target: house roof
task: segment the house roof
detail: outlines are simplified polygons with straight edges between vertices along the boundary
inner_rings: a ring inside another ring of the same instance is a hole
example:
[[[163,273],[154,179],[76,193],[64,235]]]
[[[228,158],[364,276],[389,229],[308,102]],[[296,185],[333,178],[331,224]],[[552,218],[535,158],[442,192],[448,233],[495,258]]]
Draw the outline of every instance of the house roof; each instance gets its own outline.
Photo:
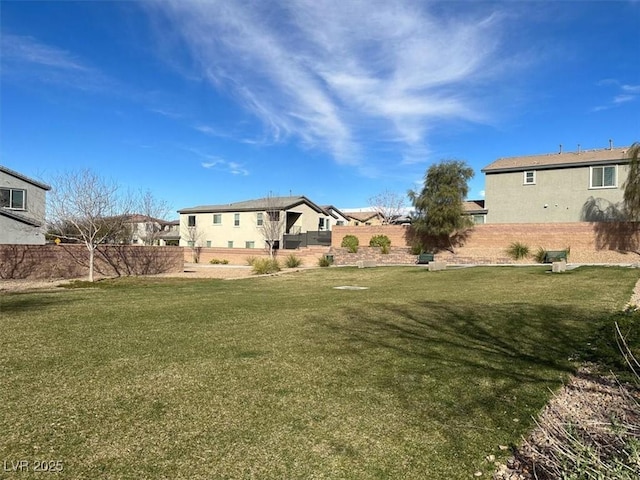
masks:
[[[339,209],[332,205],[322,205],[321,207],[331,216],[338,219],[338,215],[342,216],[344,219],[348,218],[348,215],[340,211]]]
[[[232,203],[219,205],[207,205],[199,206],[178,210],[179,214],[194,213],[216,213],[231,212],[254,211],[264,211],[269,209],[288,210],[304,203],[319,213],[326,214],[325,210],[304,196],[288,196],[286,197],[269,197]]]
[[[36,221],[20,214],[13,212],[15,211],[5,209],[0,207],[0,215],[5,216],[12,219],[31,226],[38,227],[42,226],[42,223]]]
[[[38,187],[45,190],[51,190],[50,186],[44,183],[37,181],[19,173],[4,166],[0,165],[0,171],[19,179]]]
[[[362,211],[360,212],[346,212],[346,216],[356,221],[363,222],[375,217],[379,217],[381,215],[375,211]]]
[[[487,209],[485,209],[485,200],[468,200],[463,202],[463,209],[466,214],[476,214],[487,213]]]
[[[484,168],[481,171],[485,173],[498,173],[502,172],[545,169],[585,166],[597,164],[618,163],[621,161],[628,161],[627,154],[628,147],[616,148],[593,150],[587,150],[571,152],[514,157],[500,158]]]

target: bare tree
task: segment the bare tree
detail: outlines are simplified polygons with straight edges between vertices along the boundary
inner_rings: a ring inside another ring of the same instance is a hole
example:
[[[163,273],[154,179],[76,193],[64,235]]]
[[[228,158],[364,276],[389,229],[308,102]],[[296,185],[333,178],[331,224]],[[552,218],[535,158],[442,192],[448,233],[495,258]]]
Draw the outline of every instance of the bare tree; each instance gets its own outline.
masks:
[[[395,219],[399,217],[404,213],[406,196],[386,190],[368,199],[372,210],[381,215],[383,224],[390,224]]]
[[[79,241],[85,245],[89,254],[89,281],[94,282],[94,255],[98,245],[109,239],[117,238],[127,230],[126,222],[130,204],[128,197],[121,194],[119,187],[115,182],[103,179],[93,172],[87,169],[60,175],[54,180],[49,209],[50,215],[50,233],[63,238]]]
[[[171,209],[166,201],[156,198],[150,190],[146,190],[145,192],[141,192],[137,202],[138,203],[137,210],[141,216],[141,227],[138,232],[142,239],[145,245],[155,245],[159,238],[167,218]]]
[[[264,199],[265,212],[258,212],[258,227],[265,241],[267,251],[268,251],[270,258],[274,258],[274,248],[277,242],[281,242],[285,227],[285,216],[281,206],[278,201],[278,197],[275,197],[270,194]]]
[[[200,258],[200,254],[203,247],[202,242],[203,237],[203,233],[198,228],[196,224],[191,226],[183,227],[181,233],[181,237],[185,239],[188,245],[192,251],[192,259],[194,263],[198,263]]]

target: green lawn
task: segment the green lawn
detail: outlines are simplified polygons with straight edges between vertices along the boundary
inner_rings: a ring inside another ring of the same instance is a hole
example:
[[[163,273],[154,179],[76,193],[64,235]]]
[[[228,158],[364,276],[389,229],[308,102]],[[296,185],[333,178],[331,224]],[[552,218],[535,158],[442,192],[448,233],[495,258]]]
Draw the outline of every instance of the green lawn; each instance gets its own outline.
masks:
[[[640,271],[617,268],[583,268],[562,274],[545,273],[546,268],[478,268],[433,272],[413,267],[367,269],[333,268],[233,281],[206,280],[128,279],[100,282],[97,287],[0,296],[0,468],[0,478],[44,478],[32,471],[36,461],[63,461],[63,473],[45,478],[170,479],[249,478],[386,478],[447,479],[470,478],[480,469],[488,479],[493,468],[484,459],[487,455],[506,456],[497,446],[516,444],[532,423],[531,418],[576,365],[569,360],[590,354],[592,339],[628,301]],[[29,461],[28,471],[11,473],[12,465],[21,460]],[[367,286],[367,291],[334,290],[341,285]]]

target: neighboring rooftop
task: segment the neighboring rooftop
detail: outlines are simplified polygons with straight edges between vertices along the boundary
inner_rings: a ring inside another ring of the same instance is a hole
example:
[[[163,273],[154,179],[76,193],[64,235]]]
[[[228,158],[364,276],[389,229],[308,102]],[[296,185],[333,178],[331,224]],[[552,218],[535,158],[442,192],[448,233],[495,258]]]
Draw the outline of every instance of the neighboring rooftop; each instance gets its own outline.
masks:
[[[205,205],[182,209],[177,212],[181,214],[190,213],[234,212],[249,211],[261,211],[269,209],[273,209],[284,210],[289,209],[304,203],[308,205],[313,209],[320,213],[326,213],[322,208],[314,203],[304,196],[287,196],[285,197],[269,197],[219,205]]]
[[[463,202],[463,207],[464,211],[468,214],[481,213],[487,213],[487,210],[485,208],[485,200],[468,200]]]
[[[493,173],[513,171],[521,171],[527,169],[544,169],[564,167],[572,167],[597,164],[616,163],[627,158],[627,151],[629,147],[613,148],[591,150],[587,150],[536,155],[515,157],[500,158],[481,170],[482,172],[489,173]]]
[[[46,184],[33,179],[1,165],[0,166],[0,171],[19,179],[45,190],[51,190],[50,186]]]

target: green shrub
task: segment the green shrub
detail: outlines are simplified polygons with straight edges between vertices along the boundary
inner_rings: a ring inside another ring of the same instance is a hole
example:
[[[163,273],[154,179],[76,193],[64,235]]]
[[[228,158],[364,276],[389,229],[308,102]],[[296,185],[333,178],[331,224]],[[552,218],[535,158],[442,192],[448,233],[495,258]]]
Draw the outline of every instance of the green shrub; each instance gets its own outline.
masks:
[[[302,264],[302,260],[293,254],[291,254],[286,257],[285,262],[285,266],[288,268],[294,268],[298,267]]]
[[[529,256],[530,250],[528,246],[522,243],[518,242],[512,242],[506,251],[507,255],[514,260],[517,260],[525,258]]]
[[[540,247],[539,247],[533,257],[536,262],[539,263],[544,263],[545,257],[547,252],[544,248]]]
[[[381,253],[388,254],[390,250],[391,242],[389,238],[385,235],[374,235],[370,240],[369,245],[372,247],[381,247]]]
[[[413,255],[419,255],[422,253],[424,253],[424,248],[419,244],[415,244],[410,247],[412,256]]]
[[[259,275],[264,274],[269,274],[279,272],[281,269],[279,262],[275,259],[265,258],[261,258],[259,259],[255,259],[252,264],[252,272]]]
[[[350,253],[355,253],[358,251],[359,241],[357,237],[353,235],[346,235],[343,239],[341,245],[343,247],[347,248]]]
[[[253,266],[254,263],[257,259],[257,257],[253,256],[248,256],[250,257],[246,257],[245,261],[248,266]]]
[[[322,257],[320,257],[318,261],[318,265],[321,267],[328,267],[333,264],[333,259],[332,257],[324,256]]]
[[[225,259],[220,259],[212,258],[209,263],[212,264],[223,264],[225,265],[229,263],[229,261]]]

